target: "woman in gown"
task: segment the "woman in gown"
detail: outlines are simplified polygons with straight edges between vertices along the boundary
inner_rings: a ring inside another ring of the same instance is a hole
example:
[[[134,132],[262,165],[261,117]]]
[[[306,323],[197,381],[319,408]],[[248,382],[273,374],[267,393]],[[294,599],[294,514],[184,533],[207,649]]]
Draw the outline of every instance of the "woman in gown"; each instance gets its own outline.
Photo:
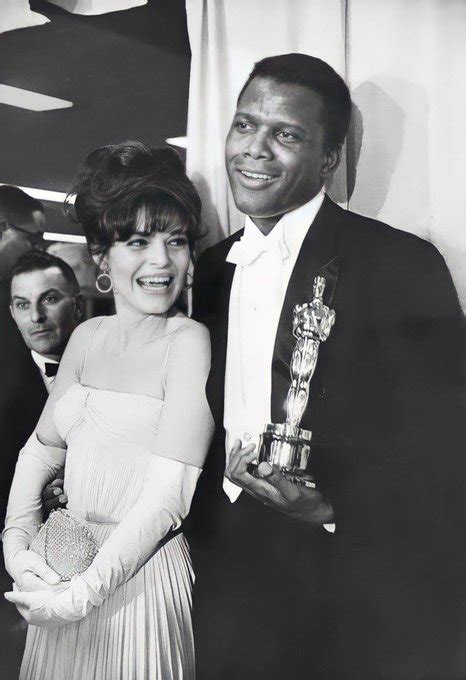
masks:
[[[188,546],[179,526],[188,511],[212,434],[212,422],[204,391],[210,363],[208,330],[178,311],[175,304],[185,285],[194,242],[199,232],[200,200],[177,155],[169,149],[153,150],[136,141],[99,148],[86,159],[76,187],[76,213],[101,271],[100,287],[113,287],[116,315],[87,320],[75,330],[61,363],[54,388],[36,428],[19,457],[10,496],[3,541],[6,566],[15,583],[14,592],[5,594],[30,624],[20,675],[21,680],[170,680],[194,678],[194,653],[191,620],[192,571]],[[28,549],[41,520],[41,491],[64,463],[68,509],[86,521],[100,548],[90,567],[64,584],[58,578],[41,557]]]

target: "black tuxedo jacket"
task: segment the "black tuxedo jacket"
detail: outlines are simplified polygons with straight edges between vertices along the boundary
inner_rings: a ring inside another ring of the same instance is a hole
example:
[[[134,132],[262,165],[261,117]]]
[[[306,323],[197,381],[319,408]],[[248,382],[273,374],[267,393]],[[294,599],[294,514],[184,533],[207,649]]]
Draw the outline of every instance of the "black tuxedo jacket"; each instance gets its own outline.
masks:
[[[455,647],[463,621],[465,502],[466,467],[461,444],[461,362],[463,327],[457,296],[445,263],[431,243],[342,209],[326,198],[303,243],[288,286],[277,333],[272,364],[272,422],[284,422],[284,402],[290,381],[289,366],[294,343],[291,322],[294,305],[311,300],[314,275],[322,272],[328,281],[324,300],[336,311],[336,323],[320,354],[302,426],[313,431],[312,462],[318,485],[335,509],[335,536],[278,514],[244,494],[232,505],[220,489],[224,466],[223,400],[229,297],[235,266],[225,261],[233,242],[241,237],[241,231],[203,253],[196,268],[193,289],[195,318],[209,327],[212,344],[212,369],[206,389],[217,426],[216,439],[194,504],[192,539],[199,580],[195,607],[201,680],[208,677],[255,678],[294,677],[368,679],[454,678],[459,664]],[[204,654],[204,641],[212,647],[212,613],[222,631],[217,641],[218,655]]]
[[[1,336],[0,359],[0,459],[0,487],[1,521],[3,525],[8,496],[19,451],[26,442],[36,425],[46,401],[48,394],[39,370],[32,358],[9,312],[9,296],[6,287],[0,283],[0,318]]]

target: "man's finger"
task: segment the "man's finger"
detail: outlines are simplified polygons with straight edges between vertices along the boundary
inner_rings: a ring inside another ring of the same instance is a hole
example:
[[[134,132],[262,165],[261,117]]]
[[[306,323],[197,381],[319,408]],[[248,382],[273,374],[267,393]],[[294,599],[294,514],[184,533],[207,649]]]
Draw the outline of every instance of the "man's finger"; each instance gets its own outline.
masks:
[[[243,449],[239,449],[235,447],[231,450],[227,473],[231,476],[240,475],[246,472],[248,464],[257,458],[257,453],[255,450],[255,444],[250,444]]]
[[[296,484],[285,478],[278,468],[272,466],[266,462],[261,462],[258,467],[258,472],[259,476],[277,489],[285,499],[291,502],[299,496],[299,490]]]
[[[63,491],[62,486],[54,485],[56,486],[49,485],[44,489],[43,494],[44,499],[47,500],[53,499],[63,493]]]

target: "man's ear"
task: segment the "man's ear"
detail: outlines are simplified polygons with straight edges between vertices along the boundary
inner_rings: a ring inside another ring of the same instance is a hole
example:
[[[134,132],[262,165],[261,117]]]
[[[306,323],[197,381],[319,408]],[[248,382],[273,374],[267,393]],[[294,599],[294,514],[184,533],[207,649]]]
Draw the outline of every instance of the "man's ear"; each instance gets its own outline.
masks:
[[[342,152],[342,147],[340,144],[337,148],[329,149],[325,152],[324,162],[321,168],[320,174],[323,179],[327,179],[333,175],[340,163]]]
[[[81,322],[83,317],[84,312],[85,300],[84,296],[82,294],[78,294],[75,299],[75,315],[76,321]]]

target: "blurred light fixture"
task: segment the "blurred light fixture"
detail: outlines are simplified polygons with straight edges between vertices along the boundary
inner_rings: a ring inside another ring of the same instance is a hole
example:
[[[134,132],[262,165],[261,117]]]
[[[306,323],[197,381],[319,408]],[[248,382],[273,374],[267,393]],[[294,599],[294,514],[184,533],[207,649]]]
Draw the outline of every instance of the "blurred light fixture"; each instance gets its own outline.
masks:
[[[86,244],[86,240],[84,236],[69,234],[58,233],[52,232],[44,232],[43,239],[49,241],[55,241],[73,243]]]
[[[68,108],[73,106],[73,102],[31,91],[3,84],[0,84],[0,104],[4,104],[33,111],[40,112],[59,109]]]
[[[165,140],[167,144],[181,148],[186,149],[187,147],[187,136],[181,136],[183,137],[178,137],[168,138]]]
[[[63,203],[67,195],[66,193],[54,191],[35,188],[25,187],[23,186],[13,185],[22,190],[29,195],[39,200],[43,200],[45,201]],[[74,195],[71,195],[68,201],[70,204],[74,204],[75,200]],[[0,186],[7,184],[9,183],[1,183],[0,181]]]

